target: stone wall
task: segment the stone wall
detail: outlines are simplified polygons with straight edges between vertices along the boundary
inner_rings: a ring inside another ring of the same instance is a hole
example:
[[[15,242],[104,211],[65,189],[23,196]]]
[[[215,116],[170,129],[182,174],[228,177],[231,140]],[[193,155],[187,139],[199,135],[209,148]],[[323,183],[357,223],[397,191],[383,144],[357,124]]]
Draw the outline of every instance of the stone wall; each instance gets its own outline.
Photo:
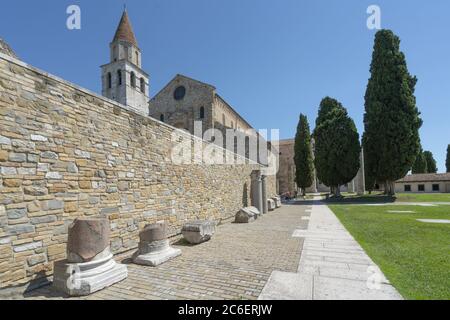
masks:
[[[194,134],[194,121],[202,121],[203,125],[203,132],[213,127],[212,124],[212,104],[214,92],[214,87],[208,85],[181,75],[178,75],[173,79],[154,97],[149,101],[149,112],[152,117],[159,120],[161,115],[164,115],[164,122],[181,129],[185,129]],[[185,96],[180,100],[175,100],[174,96],[174,92],[178,86],[184,86],[186,90]],[[204,119],[200,119],[200,109],[202,106],[205,110]]]
[[[145,225],[163,219],[169,222],[171,236],[179,234],[183,224],[190,219],[212,219],[219,221],[232,217],[246,202],[250,203],[250,173],[261,167],[256,164],[234,165],[174,165],[171,160],[171,135],[176,129],[149,117],[136,114],[124,106],[33,68],[17,60],[0,54],[0,284],[0,288],[20,285],[51,275],[54,261],[65,258],[68,225],[78,216],[103,216],[109,218],[112,232],[111,247],[114,254],[137,248],[138,233]],[[268,197],[276,194],[276,185],[274,177],[268,177]],[[187,138],[193,140],[192,136],[185,134]]]

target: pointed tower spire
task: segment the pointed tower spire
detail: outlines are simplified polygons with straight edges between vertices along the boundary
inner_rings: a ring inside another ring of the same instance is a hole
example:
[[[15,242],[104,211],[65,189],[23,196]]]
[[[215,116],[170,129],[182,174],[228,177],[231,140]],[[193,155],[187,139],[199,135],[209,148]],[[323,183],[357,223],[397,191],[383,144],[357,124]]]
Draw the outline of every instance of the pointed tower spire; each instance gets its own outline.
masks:
[[[129,19],[127,11],[125,6],[125,8],[118,27],[114,37],[113,42],[120,40],[126,41],[137,47],[138,47],[137,41],[135,36],[130,22]]]

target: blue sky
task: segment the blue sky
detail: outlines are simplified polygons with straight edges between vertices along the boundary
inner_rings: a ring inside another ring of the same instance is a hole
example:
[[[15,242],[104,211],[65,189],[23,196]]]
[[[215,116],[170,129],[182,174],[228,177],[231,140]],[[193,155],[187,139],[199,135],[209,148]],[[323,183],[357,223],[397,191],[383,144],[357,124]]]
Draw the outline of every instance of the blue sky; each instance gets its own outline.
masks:
[[[217,86],[219,93],[256,128],[279,128],[281,138],[289,138],[294,136],[299,113],[306,113],[313,128],[320,100],[327,95],[334,97],[343,103],[355,121],[361,135],[363,127],[364,95],[368,77],[375,30],[366,28],[367,7],[372,4],[380,5],[382,16],[382,27],[392,29],[402,40],[401,48],[405,52],[410,72],[419,78],[415,93],[424,123],[421,130],[422,146],[434,153],[440,171],[445,171],[445,152],[450,140],[450,28],[449,23],[450,1],[378,0],[270,0],[130,0],[34,1],[17,0],[1,2],[0,34],[24,61],[96,92],[101,92],[99,66],[109,61],[109,46],[120,18],[125,2],[143,55],[143,67],[151,76],[151,95],[156,94],[177,72]],[[82,12],[82,29],[71,31],[66,28],[66,8],[72,4],[80,5]]]

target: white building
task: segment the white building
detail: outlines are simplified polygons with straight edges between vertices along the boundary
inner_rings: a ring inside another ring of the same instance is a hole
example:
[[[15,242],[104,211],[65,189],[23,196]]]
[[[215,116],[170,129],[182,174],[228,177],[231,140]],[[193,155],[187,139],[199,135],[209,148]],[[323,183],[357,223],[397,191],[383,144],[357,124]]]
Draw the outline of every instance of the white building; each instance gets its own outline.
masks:
[[[407,192],[416,193],[450,193],[450,173],[434,174],[436,173],[430,173],[426,174],[418,174],[408,175],[401,179],[395,182],[395,191],[401,193]]]

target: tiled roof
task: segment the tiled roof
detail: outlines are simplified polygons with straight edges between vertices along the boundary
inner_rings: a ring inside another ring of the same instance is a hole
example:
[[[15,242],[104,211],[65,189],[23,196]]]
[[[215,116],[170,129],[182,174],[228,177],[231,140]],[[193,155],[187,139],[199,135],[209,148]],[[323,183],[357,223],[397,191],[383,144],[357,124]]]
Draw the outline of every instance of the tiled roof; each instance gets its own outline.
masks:
[[[425,182],[450,181],[450,173],[440,173],[442,174],[434,173],[429,173],[425,174],[416,174],[408,175],[401,179],[396,182]]]
[[[122,16],[118,27],[114,37],[113,42],[119,40],[123,40],[128,42],[132,44],[137,47],[138,47],[137,41],[134,34],[131,24],[128,17],[127,11],[124,11],[123,15]]]

